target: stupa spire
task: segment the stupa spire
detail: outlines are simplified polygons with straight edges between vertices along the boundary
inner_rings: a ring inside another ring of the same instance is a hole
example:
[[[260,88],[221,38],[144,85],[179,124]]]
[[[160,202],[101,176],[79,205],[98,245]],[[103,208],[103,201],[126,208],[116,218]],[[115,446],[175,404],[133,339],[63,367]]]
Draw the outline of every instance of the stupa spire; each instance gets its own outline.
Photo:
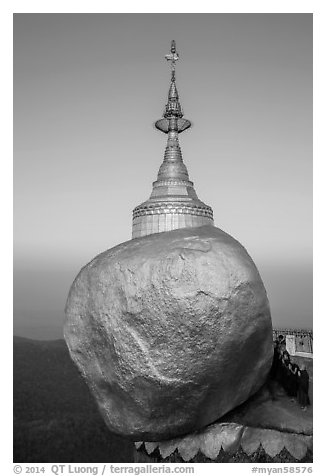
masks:
[[[180,103],[179,102],[179,98],[175,80],[175,64],[179,57],[178,53],[176,51],[176,45],[174,39],[171,43],[171,52],[164,57],[171,62],[171,81],[168,96],[168,102],[165,109],[164,116],[166,118],[178,117],[182,117],[183,115]]]
[[[183,119],[183,113],[181,105],[179,100],[179,96],[176,84],[175,65],[179,59],[179,55],[176,51],[176,45],[174,39],[171,43],[171,48],[170,53],[165,55],[165,58],[170,62],[171,68],[171,77],[169,90],[168,95],[168,101],[165,107],[163,115],[163,119],[158,120],[155,124],[156,128],[160,130],[165,133],[169,133],[169,130],[173,130],[179,132],[183,131],[191,126],[191,122],[189,120]]]
[[[148,200],[135,208],[133,212],[133,226],[132,237],[135,238],[146,235],[180,228],[201,226],[209,224],[214,225],[212,208],[198,200],[193,184],[189,179],[187,168],[183,162],[181,149],[179,143],[178,134],[189,128],[192,122],[183,118],[183,114],[176,85],[175,64],[179,57],[174,39],[171,44],[171,51],[164,57],[171,63],[171,77],[167,103],[164,110],[163,117],[154,123],[157,129],[168,135],[164,158],[159,170],[157,179],[153,184],[152,194]]]

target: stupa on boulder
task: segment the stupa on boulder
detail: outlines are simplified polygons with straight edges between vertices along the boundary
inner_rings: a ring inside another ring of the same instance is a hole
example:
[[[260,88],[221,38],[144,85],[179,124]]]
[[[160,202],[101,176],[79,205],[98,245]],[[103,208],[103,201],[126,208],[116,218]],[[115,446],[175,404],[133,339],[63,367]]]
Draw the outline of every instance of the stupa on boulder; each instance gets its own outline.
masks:
[[[168,135],[166,151],[150,198],[134,209],[132,239],[100,254],[81,270],[71,287],[66,306],[65,337],[70,353],[96,400],[100,411],[108,427],[114,432],[135,441],[160,441],[182,436],[204,428],[247,400],[263,386],[270,370],[273,354],[271,317],[267,295],[257,268],[244,247],[232,237],[213,225],[213,209],[198,199],[183,162],[177,135],[191,125],[183,116],[175,81],[175,65],[178,55],[173,41],[171,51],[166,57],[172,64],[171,84],[163,118],[156,122],[156,127]]]
[[[162,119],[156,121],[155,125],[157,129],[168,135],[163,164],[160,167],[157,178],[153,185],[152,193],[149,199],[136,207],[133,211],[132,237],[136,238],[154,233],[163,232],[186,227],[196,227],[204,225],[213,225],[213,211],[210,207],[198,199],[193,183],[189,179],[187,168],[183,162],[181,150],[178,139],[180,133],[191,127],[191,122],[183,117],[183,112],[179,100],[179,96],[176,85],[175,70],[175,63],[179,58],[174,41],[172,41],[170,54],[165,56],[167,60],[171,62],[171,79],[167,102]]]

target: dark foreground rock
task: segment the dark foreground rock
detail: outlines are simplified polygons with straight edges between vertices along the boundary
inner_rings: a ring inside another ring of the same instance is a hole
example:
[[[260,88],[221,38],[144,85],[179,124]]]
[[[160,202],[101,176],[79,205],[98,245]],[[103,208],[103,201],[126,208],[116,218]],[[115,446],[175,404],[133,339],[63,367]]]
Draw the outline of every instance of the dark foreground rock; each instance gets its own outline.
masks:
[[[66,307],[65,337],[72,357],[84,377],[96,400],[107,425],[112,431],[134,440],[158,441],[189,433],[206,426],[244,402],[264,384],[272,362],[272,328],[268,301],[262,280],[251,258],[241,244],[218,228],[207,226],[151,235],[124,243],[103,253],[82,269],[71,288]]]

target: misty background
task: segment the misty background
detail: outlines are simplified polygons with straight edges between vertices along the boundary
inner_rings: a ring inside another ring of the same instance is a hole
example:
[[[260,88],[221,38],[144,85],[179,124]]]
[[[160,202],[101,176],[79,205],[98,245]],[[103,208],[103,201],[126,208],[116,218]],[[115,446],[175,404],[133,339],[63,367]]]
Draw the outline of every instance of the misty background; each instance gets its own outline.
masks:
[[[164,154],[166,137],[152,126],[162,115],[169,87],[170,68],[163,56],[169,52],[171,39],[175,39],[180,58],[176,67],[176,80],[185,117],[192,121],[193,127],[179,137],[183,158],[200,199],[213,208],[215,225],[233,236],[243,244],[257,265],[268,293],[274,327],[312,328],[312,14],[220,14],[216,13],[142,14],[30,14],[14,14],[14,333],[25,337],[53,339],[61,337],[65,303],[71,283],[81,268],[99,253],[131,238],[132,208],[148,198]]]

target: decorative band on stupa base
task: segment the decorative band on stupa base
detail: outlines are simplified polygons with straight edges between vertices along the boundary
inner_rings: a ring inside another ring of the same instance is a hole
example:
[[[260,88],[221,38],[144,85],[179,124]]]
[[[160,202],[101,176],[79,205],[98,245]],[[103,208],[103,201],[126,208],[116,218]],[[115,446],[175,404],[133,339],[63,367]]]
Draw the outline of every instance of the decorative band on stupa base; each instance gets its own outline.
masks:
[[[192,202],[171,202],[167,203],[153,202],[148,201],[134,209],[133,214],[133,221],[132,238],[137,238],[150,234],[163,232],[183,228],[188,228],[199,227],[207,225],[214,225],[212,209],[204,204],[200,205]]]

